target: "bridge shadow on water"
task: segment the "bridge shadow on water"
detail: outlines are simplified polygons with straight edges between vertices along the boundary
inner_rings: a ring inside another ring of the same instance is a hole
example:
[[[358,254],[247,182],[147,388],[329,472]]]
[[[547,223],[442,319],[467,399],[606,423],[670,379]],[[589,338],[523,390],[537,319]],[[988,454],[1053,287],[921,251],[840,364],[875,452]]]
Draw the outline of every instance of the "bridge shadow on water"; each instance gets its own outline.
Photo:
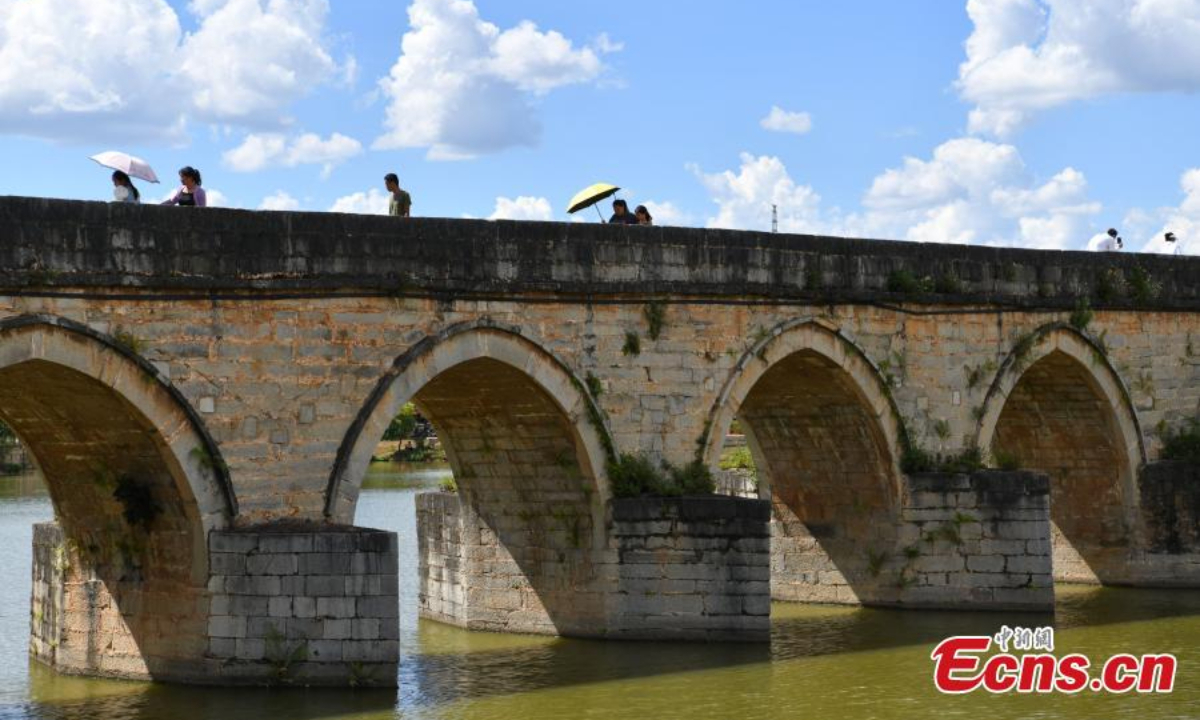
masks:
[[[399,691],[221,689],[91,681],[61,677],[34,666],[31,704],[0,706],[0,718],[128,720],[175,718],[182,720],[247,720],[267,717],[312,720],[320,718],[373,718],[435,710],[448,704],[514,694],[655,677],[920,646],[924,655],[939,641],[953,634],[994,634],[1002,624],[1035,627],[1053,625],[1060,633],[1071,629],[1200,616],[1200,591],[1073,587],[1060,590],[1056,613],[925,612],[824,606],[775,605],[771,644],[695,644],[640,642],[610,642],[468,632],[424,621],[408,643],[401,661]]]
[[[1055,613],[925,612],[866,608],[801,605],[774,605],[771,644],[608,643],[600,641],[535,639],[498,636],[489,649],[460,631],[429,624],[421,626],[422,646],[439,646],[443,652],[429,652],[401,659],[401,705],[410,707],[573,686],[829,656],[921,646],[926,654],[940,641],[951,635],[992,635],[1003,625],[1033,627],[1054,626],[1058,631],[1200,615],[1200,592],[1181,590],[1160,591],[1074,587],[1061,591]],[[447,645],[462,643],[461,652]]]

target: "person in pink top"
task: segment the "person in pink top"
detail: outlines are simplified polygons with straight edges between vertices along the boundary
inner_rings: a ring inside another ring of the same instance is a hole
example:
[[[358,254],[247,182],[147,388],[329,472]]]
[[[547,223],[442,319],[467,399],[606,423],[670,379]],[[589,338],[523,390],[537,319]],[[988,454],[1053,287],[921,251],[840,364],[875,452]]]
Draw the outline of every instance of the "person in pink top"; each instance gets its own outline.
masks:
[[[206,207],[206,195],[202,185],[201,173],[190,165],[179,170],[179,175],[182,185],[172,198],[160,203],[164,205],[176,205],[184,207]]]

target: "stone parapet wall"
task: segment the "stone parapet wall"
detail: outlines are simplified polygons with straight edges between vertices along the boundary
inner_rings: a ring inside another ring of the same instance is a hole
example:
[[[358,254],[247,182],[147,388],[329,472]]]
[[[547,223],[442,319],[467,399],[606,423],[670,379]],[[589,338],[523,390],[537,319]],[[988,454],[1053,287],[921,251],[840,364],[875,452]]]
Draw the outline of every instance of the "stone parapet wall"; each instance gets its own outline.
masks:
[[[895,289],[892,274],[905,271],[911,279],[930,278],[924,296],[957,302],[996,302],[1071,308],[1080,296],[1094,294],[1108,268],[1127,275],[1140,265],[1162,285],[1153,307],[1200,308],[1200,262],[1190,258],[1112,253],[1056,252],[675,227],[617,227],[611,225],[413,218],[399,224],[390,218],[326,213],[267,213],[220,209],[185,216],[173,208],[0,196],[0,213],[7,218],[0,250],[0,283],[24,284],[33,265],[54,284],[205,289],[241,289],[249,277],[261,289],[329,288],[395,291],[399,287],[461,293],[557,292],[562,293],[661,292],[863,301],[904,299],[914,293]],[[1112,298],[1109,304],[1133,306],[1133,300]]]
[[[398,554],[396,533],[347,527],[298,531],[254,528],[210,534],[212,611],[209,620],[208,679],[216,682],[395,687],[399,657],[398,624]]]
[[[669,639],[723,641],[768,641],[770,629],[770,505],[769,501],[711,495],[707,497],[614,499],[612,503],[612,540],[619,554],[618,590],[612,599],[608,636],[630,639]]]
[[[1052,611],[1054,601],[1048,476],[1030,472],[982,471],[970,474],[909,474],[901,512],[898,555],[885,566],[894,577],[898,590],[894,604],[911,607],[981,610],[1013,610]]]

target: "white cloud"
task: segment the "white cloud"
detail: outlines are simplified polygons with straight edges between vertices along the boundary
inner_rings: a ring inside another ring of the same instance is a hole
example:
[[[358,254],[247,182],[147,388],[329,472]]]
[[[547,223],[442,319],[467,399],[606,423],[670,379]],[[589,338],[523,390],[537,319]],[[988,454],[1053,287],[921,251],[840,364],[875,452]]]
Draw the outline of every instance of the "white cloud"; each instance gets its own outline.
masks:
[[[1183,173],[1180,180],[1180,185],[1184,195],[1183,201],[1176,207],[1163,209],[1153,213],[1146,213],[1145,227],[1158,227],[1147,234],[1142,234],[1143,240],[1142,251],[1156,253],[1173,253],[1174,249],[1165,240],[1163,236],[1169,231],[1175,234],[1182,253],[1190,255],[1200,255],[1200,168],[1193,168]]]
[[[659,226],[690,226],[693,222],[692,216],[681,209],[675,204],[670,202],[645,201],[644,205],[649,210],[655,224]]]
[[[259,206],[258,210],[279,211],[295,211],[300,209],[300,202],[285,191],[279,190],[273,194],[264,198]]]
[[[336,165],[362,153],[362,146],[359,141],[335,132],[325,141],[315,134],[308,133],[290,138],[280,133],[249,134],[241,145],[224,153],[222,157],[225,166],[239,172],[251,172],[274,166],[293,167],[303,164],[318,164],[323,166],[322,175],[326,178]]]
[[[0,130],[64,141],[184,141],[188,118],[253,126],[278,125],[287,106],[329,77],[335,68],[321,38],[328,9],[326,0],[195,0],[188,6],[199,22],[195,32],[184,36],[179,16],[165,0],[0,0]]]
[[[764,156],[758,157],[744,152],[741,156],[741,166],[738,172],[728,171],[708,175],[694,165],[688,167],[701,181],[718,207],[718,214],[707,221],[707,227],[767,231],[771,230],[772,204],[778,207],[780,231],[784,232],[805,233],[820,232],[824,224],[820,216],[820,197],[810,186],[797,184],[789,175],[783,162],[777,157]]]
[[[206,201],[208,207],[223,208],[235,208],[239,206],[232,202],[224,193],[219,190],[206,188]]]
[[[323,45],[322,34],[329,7],[327,0],[192,0],[192,11],[205,16],[198,31],[188,36],[183,43],[181,73],[186,80],[194,112],[207,119],[224,122],[278,122],[279,108],[307,94],[308,90],[330,78],[336,70],[336,65]]]
[[[911,241],[1015,246],[1050,249],[1081,246],[1092,230],[1091,221],[1102,205],[1089,199],[1086,179],[1080,171],[1068,167],[1041,184],[1030,178],[1016,147],[963,137],[940,145],[929,159],[905,158],[900,167],[889,169],[877,176],[863,197],[861,213],[845,214],[836,208],[823,208],[818,193],[810,186],[795,181],[779,158],[743,155],[740,170],[707,175],[694,169],[717,205],[718,213],[707,220],[707,226],[765,231],[771,228],[771,205],[778,206],[780,232],[907,239]]]
[[[331,207],[329,212],[341,213],[387,215],[389,210],[390,198],[388,193],[373,188],[366,192],[359,192],[346,196],[337,199]]]
[[[883,235],[918,241],[1020,246],[1046,249],[1076,247],[1088,236],[1089,218],[1100,212],[1102,206],[1088,198],[1086,177],[1074,168],[1066,168],[1041,185],[1032,181],[1015,146],[959,137],[936,148],[929,160],[906,157],[901,167],[887,170],[876,178],[862,201],[866,212],[845,219],[844,228],[852,234]]]
[[[810,114],[806,112],[794,112],[786,111],[777,106],[773,106],[769,114],[760,121],[761,127],[771,131],[798,134],[806,134],[812,130],[812,120]]]
[[[550,221],[554,219],[552,207],[548,199],[541,197],[521,196],[514,199],[503,197],[497,197],[494,211],[487,219],[494,220],[504,219],[511,220]]]
[[[388,101],[384,134],[376,140],[375,147],[383,149],[425,147],[430,159],[464,159],[517,146],[535,146],[542,130],[534,112],[533,99],[564,85],[595,81],[605,69],[597,54],[613,50],[614,43],[603,35],[598,49],[576,47],[557,31],[542,32],[528,20],[504,31],[481,19],[472,0],[414,0],[408,11],[411,28],[402,38],[402,53],[387,78],[380,80],[380,89]]]
[[[967,0],[967,11],[976,28],[966,43],[967,59],[960,67],[958,85],[962,97],[975,106],[969,117],[970,131],[1005,136],[1013,132],[1038,111],[1110,93],[1159,92],[1194,92],[1200,89],[1200,3],[1195,0]]]

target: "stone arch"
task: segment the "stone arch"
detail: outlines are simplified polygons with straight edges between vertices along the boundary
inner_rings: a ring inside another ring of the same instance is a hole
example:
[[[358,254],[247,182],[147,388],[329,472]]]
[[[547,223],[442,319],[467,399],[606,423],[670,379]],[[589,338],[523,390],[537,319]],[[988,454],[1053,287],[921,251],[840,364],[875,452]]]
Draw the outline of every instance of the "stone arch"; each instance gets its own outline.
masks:
[[[1023,467],[1048,473],[1051,483],[1051,512],[1055,578],[1063,581],[1115,583],[1129,582],[1129,557],[1139,532],[1137,476],[1146,456],[1142,430],[1127,388],[1099,345],[1068,324],[1054,323],[1039,329],[1019,342],[999,369],[985,399],[978,430],[978,447],[998,457],[1010,456]]]
[[[772,596],[781,600],[850,603],[886,602],[894,590],[881,581],[877,563],[895,552],[901,488],[897,457],[904,436],[897,409],[879,370],[853,341],[818,320],[802,319],[780,325],[741,357],[714,404],[701,453],[706,463],[715,467],[734,416],[740,418],[759,471],[760,496],[772,499]]]
[[[450,513],[463,519],[465,543],[485,545],[490,565],[479,574],[508,576],[503,592],[489,593],[503,605],[485,613],[473,604],[451,620],[472,628],[567,634],[595,633],[602,611],[603,594],[586,591],[602,565],[597,558],[606,548],[605,512],[609,494],[604,465],[612,450],[600,414],[583,385],[559,360],[514,329],[485,321],[456,326],[424,341],[399,358],[381,380],[343,443],[329,489],[328,516],[344,524],[352,521],[358,493],[373,447],[403,403],[413,401],[436,428],[457,480],[460,509]]]
[[[38,531],[39,541],[65,549],[66,562],[54,564],[59,577],[35,579],[35,589],[56,587],[62,603],[43,609],[43,627],[34,626],[35,655],[58,669],[77,673],[146,678],[184,677],[196,672],[207,642],[208,531],[229,527],[236,512],[236,502],[217,448],[182,396],[148,362],[107,335],[60,317],[37,315],[0,320],[0,417],[14,430],[35,457],[49,490],[59,527]]]

